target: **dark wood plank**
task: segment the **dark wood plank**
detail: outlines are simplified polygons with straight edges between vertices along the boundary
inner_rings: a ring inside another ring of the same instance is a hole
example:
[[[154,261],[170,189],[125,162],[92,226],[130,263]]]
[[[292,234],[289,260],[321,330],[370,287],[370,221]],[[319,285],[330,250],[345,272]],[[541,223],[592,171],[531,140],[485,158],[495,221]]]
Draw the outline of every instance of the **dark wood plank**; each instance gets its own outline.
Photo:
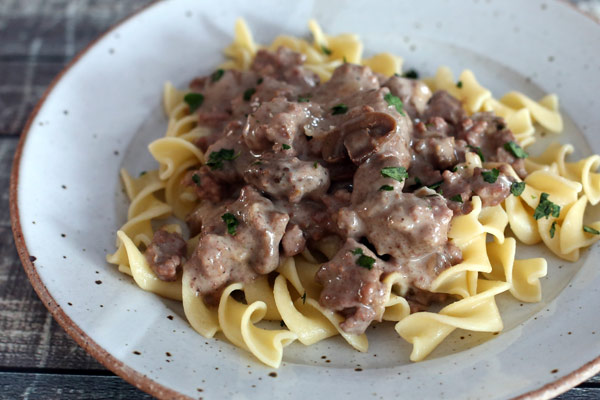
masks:
[[[0,372],[0,399],[20,399],[34,400],[38,399],[51,400],[109,399],[117,400],[122,399],[154,399],[149,395],[144,393],[116,376],[98,376],[54,374]]]
[[[600,399],[600,387],[576,387],[567,392],[560,395],[556,397],[556,400],[595,400]]]
[[[48,85],[63,67],[81,50],[94,39],[118,21],[149,3],[152,0],[105,1],[93,0],[5,0],[0,3],[0,134],[9,135],[19,135],[28,116]]]

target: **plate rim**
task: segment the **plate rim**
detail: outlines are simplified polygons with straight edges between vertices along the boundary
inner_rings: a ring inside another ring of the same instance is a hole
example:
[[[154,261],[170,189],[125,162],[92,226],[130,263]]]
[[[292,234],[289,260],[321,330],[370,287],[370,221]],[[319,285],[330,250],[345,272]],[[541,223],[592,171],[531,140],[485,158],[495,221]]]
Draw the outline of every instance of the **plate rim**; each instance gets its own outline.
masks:
[[[48,97],[58,83],[83,56],[100,41],[123,24],[165,0],[153,0],[144,6],[112,25],[83,48],[65,65],[48,86],[30,114],[22,131],[15,152],[11,168],[9,188],[9,206],[11,226],[16,249],[23,267],[29,280],[40,300],[58,323],[75,342],[102,365],[130,384],[151,395],[162,398],[192,399],[187,396],[163,385],[122,362],[97,343],[72,320],[63,310],[43,283],[30,256],[21,227],[18,200],[18,185],[22,151],[33,122]],[[600,372],[600,355],[572,372],[540,387],[515,397],[514,400],[537,399],[547,399],[558,395],[567,391]],[[567,0],[548,0],[552,2],[568,6],[600,25],[600,19],[582,11]]]

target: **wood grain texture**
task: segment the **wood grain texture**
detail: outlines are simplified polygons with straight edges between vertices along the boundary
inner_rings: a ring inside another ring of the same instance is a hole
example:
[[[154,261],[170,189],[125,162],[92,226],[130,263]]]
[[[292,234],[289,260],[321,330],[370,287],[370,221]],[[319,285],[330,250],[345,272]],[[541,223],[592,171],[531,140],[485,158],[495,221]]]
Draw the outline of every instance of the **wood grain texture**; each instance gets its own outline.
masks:
[[[108,399],[121,400],[154,399],[149,395],[144,393],[116,376],[93,376],[73,374],[33,373],[0,372],[0,399],[49,400],[84,400]]]

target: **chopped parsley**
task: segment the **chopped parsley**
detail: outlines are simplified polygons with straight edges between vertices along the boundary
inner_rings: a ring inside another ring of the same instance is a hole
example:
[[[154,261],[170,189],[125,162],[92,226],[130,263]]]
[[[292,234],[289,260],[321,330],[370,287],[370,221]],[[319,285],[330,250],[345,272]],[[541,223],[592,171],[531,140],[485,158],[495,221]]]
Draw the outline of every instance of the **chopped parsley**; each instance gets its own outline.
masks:
[[[321,49],[323,53],[329,56],[332,55],[332,51],[327,47],[325,45],[321,45]]]
[[[443,181],[444,180],[437,182],[427,186],[429,188],[433,190],[436,190],[442,185]]]
[[[313,165],[314,170],[315,169],[318,169],[319,164],[316,160]]]
[[[346,56],[344,54],[343,58],[343,62],[344,64],[348,63]]]
[[[358,259],[356,260],[356,264],[361,267],[371,270],[376,260],[374,258],[367,256],[363,254],[363,250],[360,248],[356,248],[350,252],[354,255],[359,255]]]
[[[195,172],[192,176],[192,181],[198,186],[200,186],[200,178]]]
[[[146,171],[141,171],[139,175],[139,177],[143,176],[148,172]]]
[[[236,227],[237,227],[239,223],[235,216],[233,214],[229,213],[225,213],[221,217],[227,227],[227,231],[230,235],[235,236],[236,234]]]
[[[462,81],[458,81],[456,84],[456,87],[460,89],[461,87],[462,89],[463,85]]]
[[[388,185],[382,185],[379,189],[379,191],[392,191],[395,189],[392,186]]]
[[[404,179],[408,178],[408,174],[405,168],[403,167],[384,167],[386,168],[382,168],[380,172],[383,177],[387,178],[391,178],[398,181],[398,182],[402,182]]]
[[[310,101],[309,96],[299,96],[297,100],[297,102],[301,103],[304,102],[308,102]]]
[[[419,78],[419,74],[418,73],[415,69],[411,69],[402,74],[403,77],[410,79],[417,79]]]
[[[344,114],[348,111],[348,107],[345,104],[341,103],[332,108],[332,115]]]
[[[223,161],[231,161],[235,159],[239,156],[239,152],[237,155],[234,153],[234,149],[222,149],[217,152],[211,152],[208,159],[206,163],[212,170],[223,169]]]
[[[222,69],[218,69],[211,74],[211,80],[212,82],[216,82],[220,80],[224,74],[224,70]]]
[[[451,197],[450,200],[453,201],[461,203],[463,203],[463,200],[461,195],[459,194],[456,195]]]
[[[404,116],[406,116],[403,109],[403,103],[399,97],[395,96],[390,93],[388,93],[384,96],[384,100],[388,103],[389,106],[393,106],[396,108],[397,112]]]
[[[504,149],[508,151],[513,154],[516,158],[518,158],[522,159],[528,157],[528,153],[523,150],[518,144],[512,141],[508,142],[504,144]]]
[[[490,183],[495,183],[497,180],[499,175],[499,171],[496,167],[491,170],[482,172],[482,176],[485,182]]]
[[[481,161],[481,162],[485,162],[485,159],[483,155],[482,151],[480,147],[473,146],[471,145],[467,145],[467,147],[478,155]]]
[[[419,177],[414,177],[415,185],[419,185],[417,186],[421,187],[423,186],[422,182]]]
[[[600,235],[600,231],[597,230],[591,227],[584,225],[583,227],[583,231],[588,233],[596,235]]]
[[[204,96],[202,94],[198,93],[189,93],[184,96],[184,101],[188,104],[189,108],[189,111],[192,112],[196,111],[202,104],[204,100]]]
[[[303,304],[305,304],[307,296],[306,292],[303,292],[305,293],[301,296]]]
[[[259,85],[263,82],[263,78],[261,77],[257,79],[257,85]]]
[[[525,182],[515,182],[513,183],[512,183],[510,191],[516,197],[520,196],[523,192],[525,188],[526,185]]]
[[[551,226],[550,231],[549,229],[549,234],[551,238],[554,238],[556,229],[556,221],[554,221]]]
[[[282,144],[282,148],[285,150],[291,149],[291,146],[287,144]]]
[[[534,212],[533,217],[538,220],[544,217],[547,219],[550,216],[554,216],[552,217],[558,218],[560,214],[560,206],[554,203],[548,199],[549,195],[548,193],[542,193],[540,197],[539,203]]]
[[[500,131],[505,129],[506,127],[504,123],[500,122],[496,125],[497,130],[499,130]]]
[[[249,101],[254,93],[256,92],[256,89],[254,88],[250,88],[246,90],[243,95],[243,99],[246,101]]]

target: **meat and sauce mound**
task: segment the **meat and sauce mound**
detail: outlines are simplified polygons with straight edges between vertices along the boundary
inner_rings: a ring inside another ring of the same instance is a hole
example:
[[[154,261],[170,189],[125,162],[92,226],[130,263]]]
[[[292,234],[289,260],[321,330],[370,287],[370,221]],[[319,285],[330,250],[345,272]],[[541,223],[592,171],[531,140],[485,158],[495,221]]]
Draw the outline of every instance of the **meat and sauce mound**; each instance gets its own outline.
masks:
[[[405,295],[414,311],[427,307],[431,301],[443,300],[443,295],[430,293],[431,283],[441,272],[462,260],[461,251],[447,239],[451,218],[471,211],[471,196],[478,195],[485,207],[500,204],[509,194],[513,180],[507,172],[509,164],[522,178],[526,174],[523,163],[514,152],[515,138],[502,119],[489,113],[465,114],[459,101],[443,91],[433,93],[420,81],[399,76],[386,77],[372,72],[368,67],[346,63],[337,68],[328,82],[320,83],[317,75],[303,67],[304,56],[281,47],[277,52],[259,51],[249,71],[221,70],[191,82],[190,109],[197,114],[199,123],[211,132],[195,144],[207,155],[205,165],[188,173],[182,184],[193,187],[202,203],[186,220],[192,235],[200,234],[198,244],[186,261],[178,234],[157,233],[145,256],[160,279],[171,280],[181,267],[193,273],[192,286],[210,304],[216,304],[223,287],[233,282],[247,282],[276,270],[282,257],[289,257],[314,248],[325,237],[335,236],[341,244],[336,254],[322,264],[314,279],[322,286],[319,302],[323,306],[346,317],[340,328],[349,333],[362,333],[373,320],[381,320],[387,290],[382,280],[395,271],[405,278]],[[495,162],[496,168],[465,168],[466,153],[476,153],[482,161]]]

